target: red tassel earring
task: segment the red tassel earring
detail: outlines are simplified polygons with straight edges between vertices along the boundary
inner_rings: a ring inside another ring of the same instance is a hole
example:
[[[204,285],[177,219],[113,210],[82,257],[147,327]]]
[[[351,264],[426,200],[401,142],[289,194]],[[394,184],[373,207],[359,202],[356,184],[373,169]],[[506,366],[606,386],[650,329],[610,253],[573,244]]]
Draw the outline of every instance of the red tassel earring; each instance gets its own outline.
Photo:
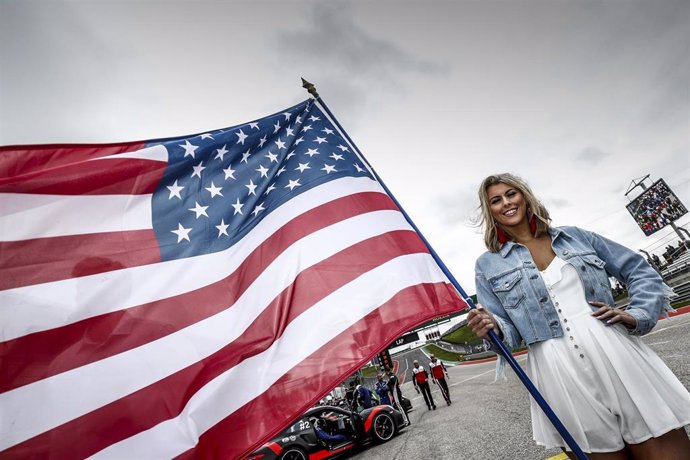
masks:
[[[508,242],[508,238],[507,236],[503,231],[501,227],[497,224],[495,224],[497,237],[499,243],[504,244]]]
[[[532,212],[531,214],[530,212],[531,216],[529,219],[529,227],[532,234],[532,235],[536,236],[537,229],[537,225],[535,216]]]

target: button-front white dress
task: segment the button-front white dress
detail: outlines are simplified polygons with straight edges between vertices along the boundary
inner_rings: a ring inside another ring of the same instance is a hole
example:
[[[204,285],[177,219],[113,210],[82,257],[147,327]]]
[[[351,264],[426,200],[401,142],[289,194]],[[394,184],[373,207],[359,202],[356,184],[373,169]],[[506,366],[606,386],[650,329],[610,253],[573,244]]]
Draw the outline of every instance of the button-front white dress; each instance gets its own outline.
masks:
[[[690,423],[690,393],[663,362],[639,337],[629,335],[627,329],[621,324],[610,326],[591,316],[593,309],[587,302],[579,275],[573,266],[557,257],[541,274],[559,316],[564,336],[530,345],[527,366],[529,376],[582,450],[586,452],[612,452],[624,448],[623,440],[629,444],[639,443]],[[530,397],[534,440],[539,444],[548,447],[566,447],[566,444],[536,402]]]

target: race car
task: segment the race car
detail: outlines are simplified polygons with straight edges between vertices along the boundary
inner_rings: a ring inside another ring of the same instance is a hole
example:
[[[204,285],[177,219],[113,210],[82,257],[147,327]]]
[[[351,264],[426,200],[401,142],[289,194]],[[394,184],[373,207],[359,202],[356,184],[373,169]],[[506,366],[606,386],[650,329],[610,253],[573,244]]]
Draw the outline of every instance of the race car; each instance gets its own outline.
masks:
[[[402,428],[408,424],[402,414],[391,406],[379,405],[358,413],[343,408],[331,406],[322,406],[312,408],[278,435],[244,458],[244,460],[301,460],[334,458],[346,452],[361,448],[373,442],[387,442]]]

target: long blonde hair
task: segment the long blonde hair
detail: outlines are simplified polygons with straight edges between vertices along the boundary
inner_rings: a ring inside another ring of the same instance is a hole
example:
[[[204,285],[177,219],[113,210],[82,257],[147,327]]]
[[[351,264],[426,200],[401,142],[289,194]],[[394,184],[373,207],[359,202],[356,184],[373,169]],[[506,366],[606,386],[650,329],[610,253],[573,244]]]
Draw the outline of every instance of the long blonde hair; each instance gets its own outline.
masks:
[[[550,225],[550,218],[548,210],[545,207],[536,197],[526,182],[521,178],[509,173],[503,173],[489,176],[482,181],[478,192],[480,204],[479,208],[480,214],[476,225],[484,227],[484,241],[487,248],[490,252],[498,252],[502,245],[498,240],[496,224],[491,213],[489,201],[489,197],[487,191],[489,187],[502,183],[519,191],[523,194],[528,210],[535,216],[536,222],[536,228],[535,237],[548,232]]]

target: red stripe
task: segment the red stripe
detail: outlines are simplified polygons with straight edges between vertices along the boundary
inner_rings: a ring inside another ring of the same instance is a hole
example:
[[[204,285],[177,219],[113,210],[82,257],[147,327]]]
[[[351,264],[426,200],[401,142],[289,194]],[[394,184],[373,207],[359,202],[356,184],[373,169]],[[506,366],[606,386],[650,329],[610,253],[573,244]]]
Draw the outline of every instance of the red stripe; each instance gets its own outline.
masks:
[[[274,258],[299,239],[324,227],[356,215],[377,210],[396,209],[389,197],[380,193],[367,192],[341,198],[313,209],[292,220],[254,250],[229,277],[195,291],[120,311],[102,315],[58,328],[32,334],[9,341],[0,344],[0,355],[5,363],[0,369],[0,393],[131,349],[174,332],[215,314],[231,306],[264,269],[272,262]],[[93,337],[88,342],[83,337]]]
[[[349,444],[342,447],[332,451],[328,450],[322,450],[309,455],[309,460],[321,460],[329,458],[337,455],[347,450],[351,449],[356,445],[352,444]]]
[[[327,392],[345,380],[357,368],[365,364],[386,345],[413,327],[444,313],[455,311],[465,305],[450,285],[439,283],[414,286],[401,291],[387,302],[329,342],[282,377],[264,393],[205,432],[200,438],[196,447],[180,455],[178,459],[223,458],[240,458],[276,435],[300,414],[307,410]]]
[[[68,164],[56,168],[40,170],[4,178],[0,178],[0,193],[18,193],[68,195],[106,195],[111,194],[134,195],[153,193],[167,166],[167,162],[133,158],[123,158],[121,159],[106,159]]]
[[[87,145],[71,144],[37,145],[9,146],[0,147],[0,178],[4,178],[26,174],[31,172],[44,170],[82,161],[122,153],[136,151],[145,147],[146,143],[141,141],[120,143]]]
[[[302,272],[291,286],[287,287],[256,319],[248,329],[237,339],[209,357],[132,394],[15,446],[2,453],[4,458],[22,458],[29,454],[38,455],[49,452],[57,457],[66,456],[87,457],[114,443],[127,438],[179,414],[192,396],[203,386],[219,375],[242,361],[267,349],[293,319],[339,287],[354,279],[371,268],[400,255],[418,252],[426,252],[426,248],[415,233],[408,231],[399,231],[364,241],[341,252]],[[79,433],[79,442],[75,442],[75,433]]]
[[[365,432],[368,432],[370,428],[377,413],[383,410],[382,406],[377,406],[370,412],[364,424],[364,428]]]
[[[150,229],[118,232],[65,236],[9,242],[0,242],[0,271],[3,275],[0,279],[0,290],[54,281],[159,262],[160,254],[158,242],[154,231]]]

